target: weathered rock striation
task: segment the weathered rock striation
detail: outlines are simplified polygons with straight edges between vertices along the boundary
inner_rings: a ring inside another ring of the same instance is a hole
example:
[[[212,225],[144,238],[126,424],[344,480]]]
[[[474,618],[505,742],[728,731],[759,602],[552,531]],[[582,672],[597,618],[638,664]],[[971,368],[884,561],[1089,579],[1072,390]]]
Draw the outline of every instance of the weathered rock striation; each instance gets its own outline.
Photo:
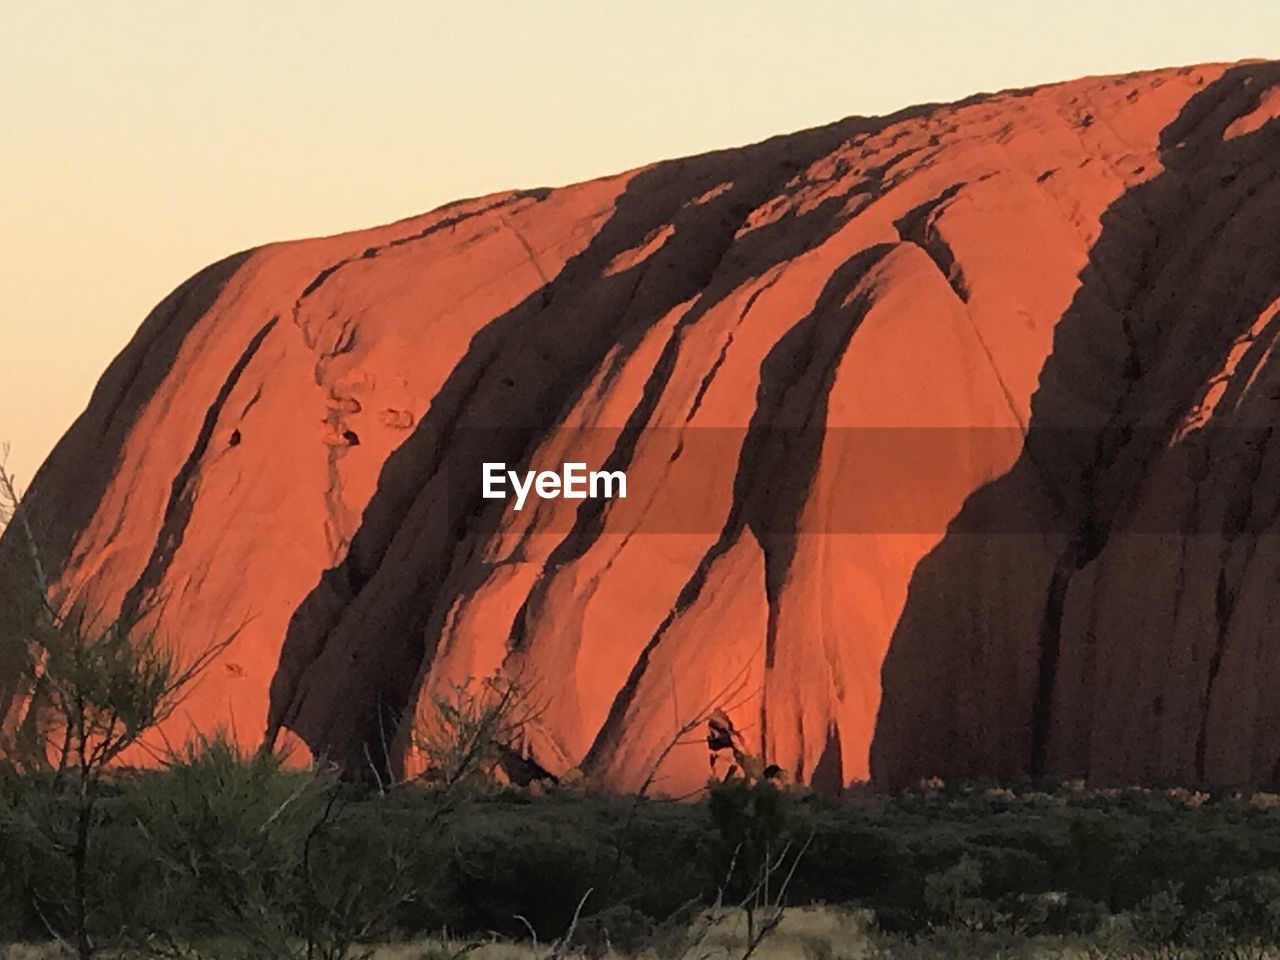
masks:
[[[720,707],[751,747],[801,780],[829,790],[872,777],[890,787],[924,777],[1052,775],[1248,784],[1280,780],[1280,699],[1267,697],[1280,654],[1269,642],[1280,560],[1272,534],[1280,504],[1280,448],[1268,443],[1280,405],[1280,269],[1280,64],[1252,62],[1098,78],[860,119],[569,187],[486,196],[374,230],[259,248],[207,268],[155,308],[33,482],[29,502],[64,591],[107,613],[154,607],[158,629],[192,650],[235,632],[235,639],[165,731],[170,740],[224,725],[245,743],[302,744],[360,771],[410,766],[400,720],[441,685],[503,672],[542,699],[520,748],[553,775],[576,766],[603,789],[684,791],[707,777],[706,745],[669,743],[684,723]],[[628,472],[626,501],[545,501],[521,510],[480,495],[482,462],[536,468],[580,460]]]

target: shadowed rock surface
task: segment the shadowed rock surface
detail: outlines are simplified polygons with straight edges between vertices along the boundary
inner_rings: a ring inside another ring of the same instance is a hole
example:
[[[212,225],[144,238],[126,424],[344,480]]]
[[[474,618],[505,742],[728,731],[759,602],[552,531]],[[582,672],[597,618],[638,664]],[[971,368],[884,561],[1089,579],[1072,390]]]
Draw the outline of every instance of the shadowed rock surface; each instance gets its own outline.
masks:
[[[638,789],[658,765],[657,790],[682,794],[707,776],[705,744],[668,745],[682,723],[721,707],[749,746],[799,779],[828,790],[871,777],[891,786],[926,776],[1086,775],[1096,779],[1255,782],[1280,780],[1280,708],[1267,694],[1280,663],[1269,642],[1280,553],[1270,545],[1280,494],[1270,439],[1280,382],[1271,347],[1280,326],[1280,66],[1254,62],[1096,78],[861,119],[573,186],[467,200],[384,228],[257,249],[208,268],[160,305],[104,377],[90,405],[35,478],[29,502],[65,591],[107,612],[155,607],[158,628],[191,650],[241,630],[165,732],[171,740],[225,725],[245,744],[304,745],[357,771],[415,768],[398,720],[448,683],[504,672],[531,687],[541,709],[519,750],[553,775],[577,766],[607,790]],[[628,499],[513,504],[481,497],[481,463],[500,460],[521,471],[576,461],[628,472]]]

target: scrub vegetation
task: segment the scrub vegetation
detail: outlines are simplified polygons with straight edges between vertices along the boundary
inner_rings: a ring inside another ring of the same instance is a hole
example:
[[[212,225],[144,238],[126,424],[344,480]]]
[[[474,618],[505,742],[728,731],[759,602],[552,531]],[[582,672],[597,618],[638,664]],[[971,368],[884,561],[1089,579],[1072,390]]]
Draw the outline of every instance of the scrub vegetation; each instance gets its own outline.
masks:
[[[1280,796],[1212,796],[1180,791],[928,787],[894,796],[828,799],[760,783],[716,783],[703,801],[594,797],[578,788],[543,792],[475,782],[452,788],[406,783],[379,791],[343,784],[331,770],[290,770],[270,755],[244,755],[219,738],[195,746],[160,770],[113,771],[100,786],[83,881],[84,934],[95,953],[195,957],[343,957],[387,943],[415,944],[398,955],[445,958],[472,952],[552,956],[742,957],[785,950],[790,956],[1162,956],[1261,957],[1280,937]],[[53,943],[75,950],[82,909],[74,878],[77,794],[44,776],[6,770],[0,782],[0,941]]]

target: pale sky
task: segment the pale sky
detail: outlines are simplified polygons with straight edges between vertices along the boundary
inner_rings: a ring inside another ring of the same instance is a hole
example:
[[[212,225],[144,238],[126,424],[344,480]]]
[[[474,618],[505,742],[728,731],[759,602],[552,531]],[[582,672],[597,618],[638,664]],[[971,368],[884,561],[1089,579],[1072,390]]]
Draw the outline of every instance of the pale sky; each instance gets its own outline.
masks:
[[[1280,3],[1275,0],[1080,0],[1073,2],[970,0],[642,0],[472,0],[364,3],[317,0],[222,0],[216,3],[0,0],[0,438],[13,442],[11,465],[25,481],[86,403],[96,380],[154,304],[197,269],[233,251],[270,241],[329,233],[400,219],[454,199],[507,188],[558,185],[862,114],[1015,86],[1171,65],[1280,56]]]

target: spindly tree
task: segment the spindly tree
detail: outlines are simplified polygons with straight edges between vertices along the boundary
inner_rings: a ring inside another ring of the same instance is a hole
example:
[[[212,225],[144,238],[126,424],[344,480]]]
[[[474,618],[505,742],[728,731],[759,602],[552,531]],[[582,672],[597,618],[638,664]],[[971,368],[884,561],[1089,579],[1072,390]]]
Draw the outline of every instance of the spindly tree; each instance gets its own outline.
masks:
[[[76,955],[86,959],[95,953],[93,906],[90,884],[94,834],[103,779],[111,767],[174,713],[203,671],[234,637],[210,645],[185,657],[145,625],[154,609],[104,617],[80,602],[61,596],[37,539],[34,523],[16,480],[6,466],[0,450],[0,520],[5,524],[9,543],[5,614],[0,637],[6,662],[16,665],[0,703],[0,757],[19,772],[48,776],[54,796],[70,796],[74,822],[68,836],[55,819],[46,824],[52,849],[70,862],[71,890],[56,892],[66,903]]]

